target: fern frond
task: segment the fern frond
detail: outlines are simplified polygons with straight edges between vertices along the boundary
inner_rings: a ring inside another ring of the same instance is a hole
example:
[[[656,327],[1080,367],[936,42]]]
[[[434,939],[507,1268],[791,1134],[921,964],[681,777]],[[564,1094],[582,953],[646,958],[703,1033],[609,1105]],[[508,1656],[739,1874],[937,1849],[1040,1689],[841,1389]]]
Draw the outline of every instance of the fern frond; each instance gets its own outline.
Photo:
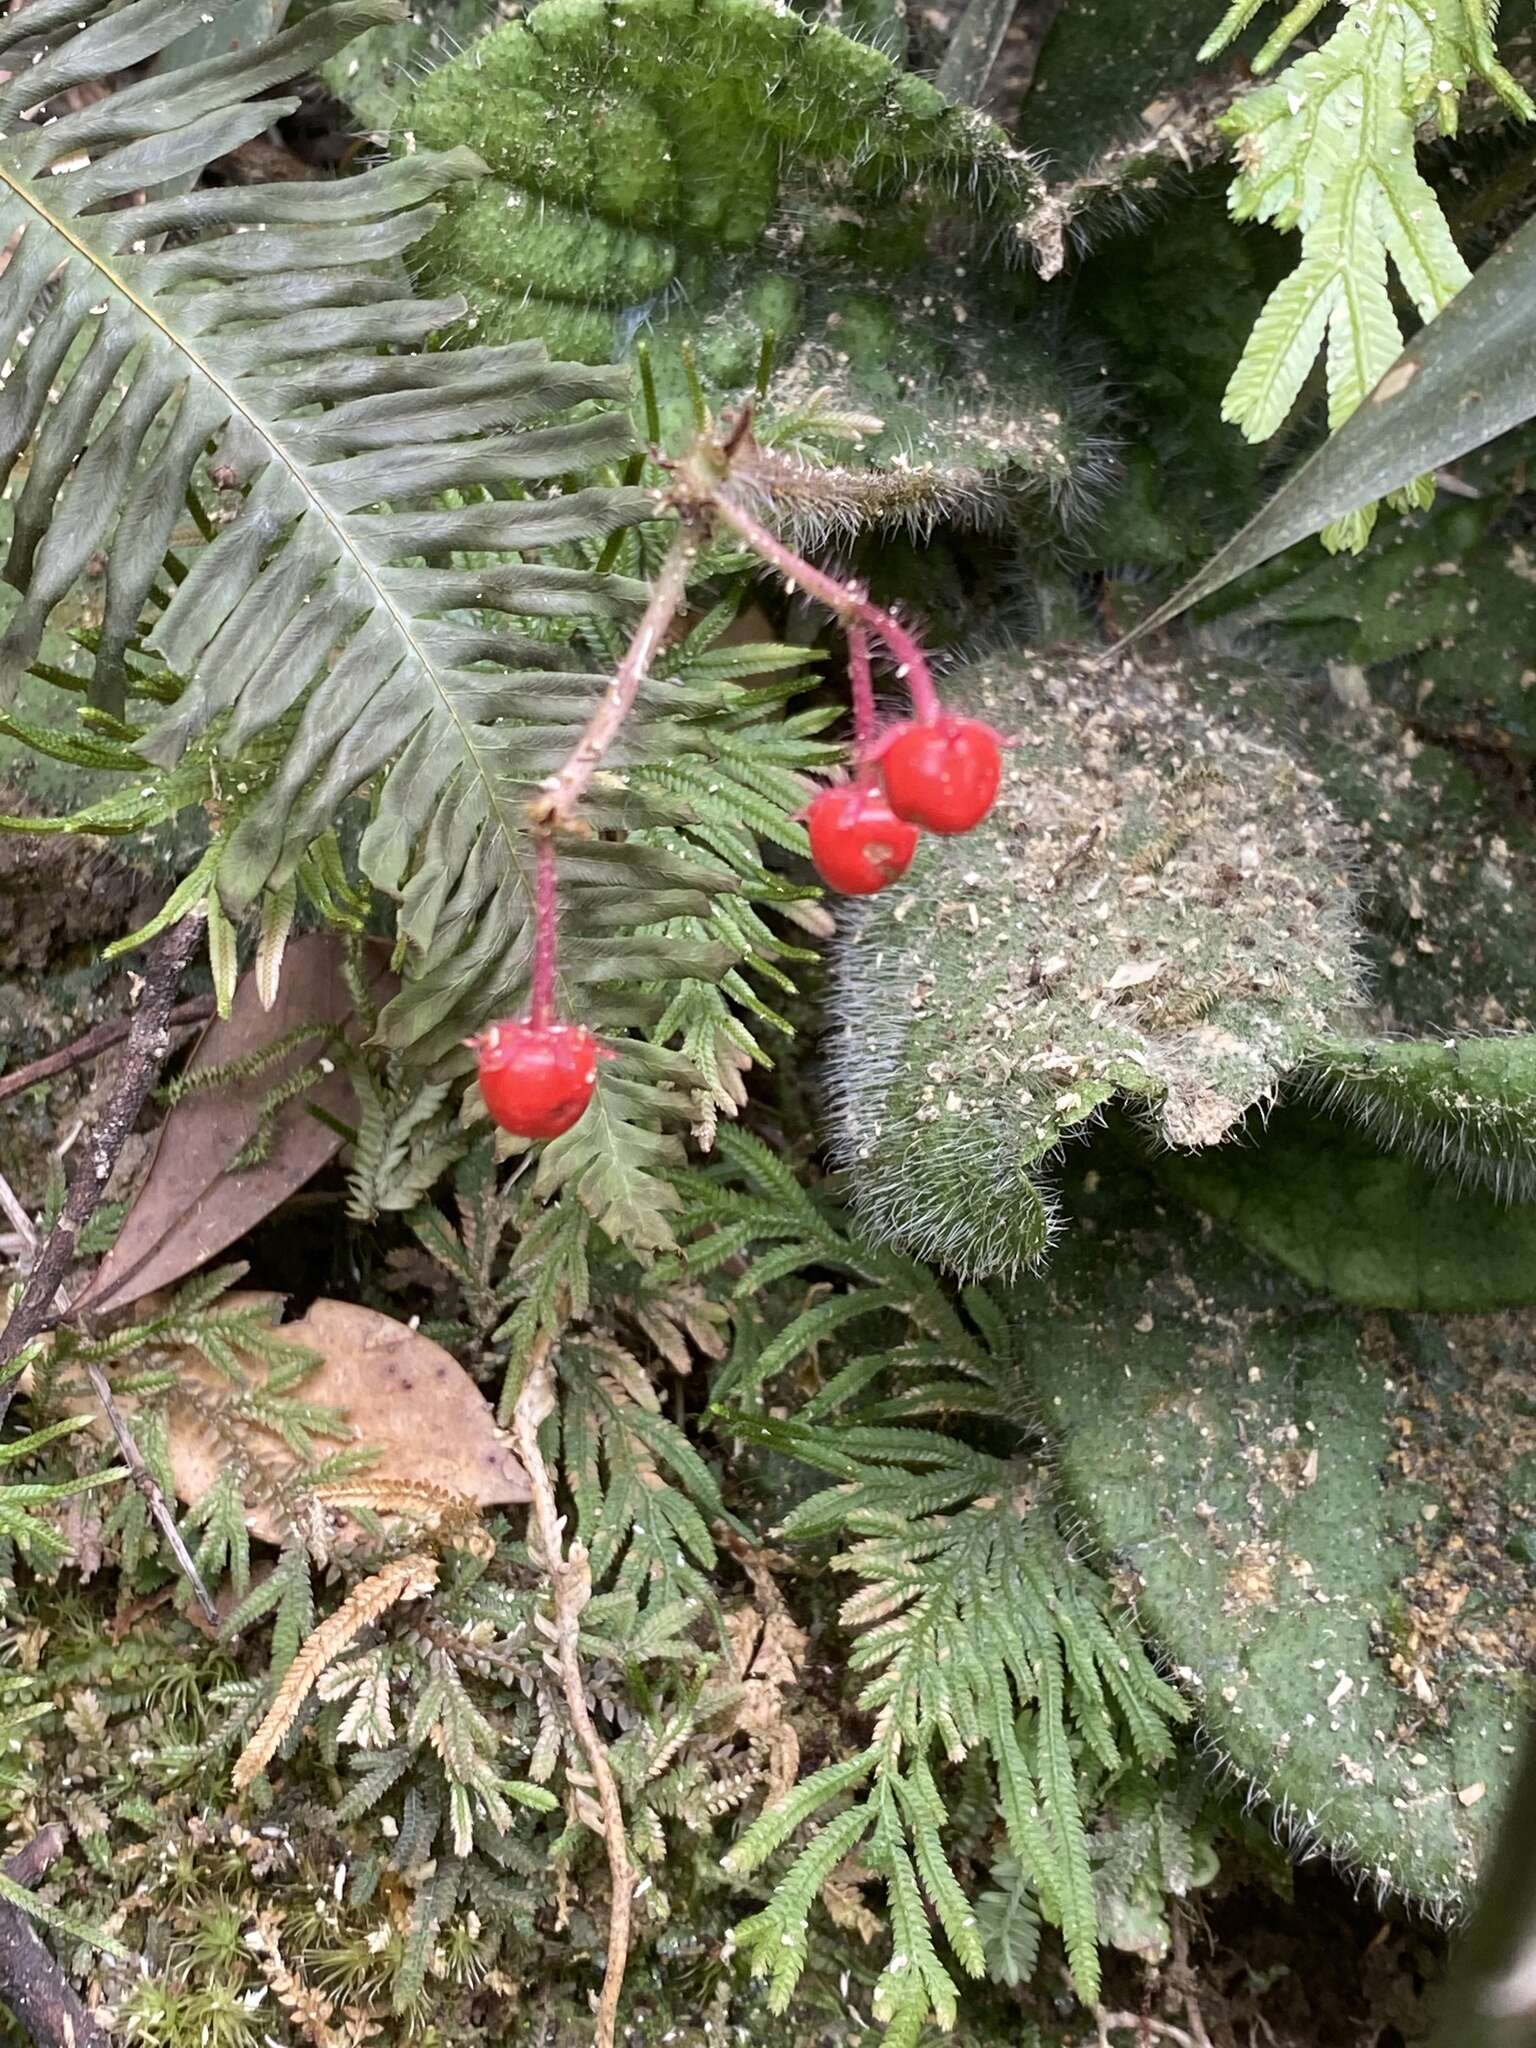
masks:
[[[1235,141],[1240,167],[1229,198],[1234,216],[1301,232],[1301,261],[1267,301],[1228,387],[1222,413],[1253,442],[1267,438],[1282,426],[1321,350],[1326,355],[1329,425],[1335,429],[1356,409],[1396,358],[1404,340],[1388,289],[1388,259],[1422,319],[1432,320],[1461,288],[1470,274],[1432,189],[1416,164],[1416,132],[1427,115],[1453,133],[1459,95],[1474,75],[1487,81],[1516,115],[1530,119],[1536,108],[1496,58],[1491,0],[1346,0],[1344,15],[1323,45],[1297,58],[1275,82],[1243,97],[1221,123]],[[1322,6],[1309,2],[1292,10],[1255,60],[1254,70],[1266,71]],[[1205,50],[1212,55],[1259,12],[1254,0],[1238,0]],[[1332,545],[1362,546],[1370,516],[1327,535]]]
[[[465,1069],[464,1034],[523,1002],[531,952],[527,801],[568,751],[606,680],[593,664],[644,596],[653,496],[616,477],[632,445],[624,369],[549,361],[540,342],[445,351],[434,344],[466,311],[461,297],[418,297],[404,266],[451,191],[482,172],[470,151],[421,152],[334,182],[184,189],[208,163],[268,125],[286,104],[258,96],[398,10],[391,0],[333,0],[272,41],[155,75],[45,122],[29,118],[60,85],[155,57],[201,17],[194,0],[137,0],[129,32],[108,0],[28,14],[28,67],[0,94],[0,232],[13,236],[1,341],[14,363],[0,435],[0,474],[26,461],[4,576],[23,593],[0,648],[0,685],[34,666],[46,620],[98,552],[107,556],[102,626],[76,636],[90,657],[88,712],[47,744],[129,777],[132,788],[65,821],[13,821],[19,828],[133,832],[199,804],[213,821],[207,850],[129,947],[206,902],[221,993],[234,976],[237,921],[262,903],[261,975],[268,986],[299,889],[326,920],[357,926],[368,906],[342,865],[332,822],[365,789],[369,813],[356,856],[363,882],[395,900],[402,987],[378,1020],[384,1046],[446,1076]],[[776,648],[760,658],[773,683],[742,685],[743,652],[716,649],[724,607],[666,662],[585,807],[592,834],[562,851],[564,1006],[627,1038],[583,1127],[540,1158],[541,1191],[572,1185],[609,1235],[644,1251],[670,1245],[668,1179],[702,1091],[729,1115],[738,1065],[760,1055],[732,1007],[777,1021],[751,976],[788,988],[787,949],[754,909],[806,893],[764,869],[761,843],[803,856],[804,771],[830,760],[821,711],[782,718],[805,654]],[[196,518],[189,546],[177,522],[214,476],[242,493],[233,519]],[[415,1187],[450,1156],[417,1135],[409,1146]],[[682,1017],[672,995],[730,975],[730,986]],[[150,699],[146,725],[123,722],[128,697]],[[601,567],[616,540],[630,575]]]
[[[659,1397],[641,1364],[614,1343],[572,1332],[559,1347],[561,1463],[576,1509],[576,1533],[587,1549],[595,1582],[607,1582],[642,1615],[666,1602],[681,1599],[694,1608],[716,1604],[709,1578],[716,1556],[708,1522],[724,1513],[716,1480],[683,1431],[661,1414]]]
[[[133,1952],[112,1935],[47,1902],[0,1870],[0,1899],[24,1916],[79,1945],[97,1949],[125,1963],[131,1963]]]
[[[8,468],[31,447],[4,576],[24,592],[0,652],[10,678],[32,661],[50,609],[110,540],[92,700],[116,710],[174,521],[210,442],[248,487],[242,516],[194,554],[145,642],[190,684],[143,744],[148,757],[171,762],[216,721],[230,753],[303,704],[279,774],[235,832],[217,880],[231,910],[288,879],[343,797],[417,741],[404,773],[387,777],[365,866],[400,887],[430,817],[422,798],[453,795],[456,857],[423,894],[410,936],[432,964],[439,914],[450,907],[459,957],[510,949],[508,880],[521,872],[523,834],[513,823],[516,784],[533,785],[526,760],[508,777],[507,740],[495,727],[517,695],[476,665],[546,666],[543,644],[498,625],[451,625],[443,615],[474,604],[485,617],[587,615],[623,607],[635,589],[615,578],[519,560],[473,571],[407,565],[457,546],[523,551],[575,529],[598,537],[637,510],[637,494],[594,491],[555,507],[522,498],[454,510],[427,503],[445,490],[529,484],[588,469],[629,446],[618,377],[546,363],[532,347],[445,358],[420,348],[462,305],[414,299],[398,259],[436,218],[433,199],[478,168],[468,155],[408,158],[352,179],[309,185],[165,191],[267,125],[282,105],[254,97],[395,10],[371,0],[342,0],[258,49],[193,65],[42,124],[21,118],[58,88],[168,47],[198,14],[181,0],[136,6],[131,36],[104,0],[87,1],[56,45],[0,95],[0,228],[19,237],[7,280],[7,348],[20,351],[3,454]],[[71,354],[77,362],[60,404],[48,406],[50,380]],[[103,200],[141,189],[146,205],[99,212]],[[47,175],[85,152],[86,168]],[[117,380],[117,409],[99,410]]]
[[[956,1301],[916,1262],[859,1245],[833,1199],[809,1192],[753,1139],[731,1132],[722,1166],[687,1178],[690,1217],[701,1223],[704,1254],[721,1237],[750,1262],[736,1291],[736,1350],[717,1383],[740,1395],[805,1370],[817,1345],[864,1314],[911,1335],[836,1365],[818,1391],[788,1416],[731,1410],[722,1427],[829,1474],[833,1482],[792,1508],[777,1533],[795,1543],[843,1540],[831,1567],[856,1581],[839,1612],[871,1731],[866,1749],[816,1773],[756,1820],[727,1857],[727,1868],[746,1875],[802,1829],[816,1827],[764,1907],[737,1932],[779,2009],[802,1971],[814,1902],[852,1845],[885,1883],[893,1949],[873,2001],[891,2042],[912,2041],[927,2022],[951,2023],[956,1984],[929,1931],[934,1921],[962,1973],[983,1971],[988,1937],[944,1849],[951,1808],[945,1768],[972,1759],[984,1769],[1024,1903],[1005,1901],[1009,1923],[1059,1926],[1080,1995],[1097,1996],[1099,1935],[1081,1777],[1122,1775],[1126,1753],[1162,1758],[1185,1707],[1155,1673],[1104,1584],[1063,1538],[1045,1471],[903,1418],[924,1412],[984,1416],[992,1432],[1018,1418],[1013,1340],[1000,1303],[977,1287]],[[845,1281],[769,1337],[761,1329],[759,1276],[814,1266]],[[1020,1933],[1010,1949],[1021,1974],[1033,1963],[1033,1943]]]
[[[324,1670],[365,1628],[396,1602],[419,1598],[437,1584],[438,1562],[425,1554],[412,1554],[392,1561],[352,1589],[346,1600],[314,1631],[287,1669],[267,1715],[235,1765],[231,1780],[237,1791],[250,1784],[272,1760]]]
[[[850,1808],[839,1825],[855,1840],[874,1819],[871,1861],[886,1876],[896,1948],[876,2002],[898,2039],[902,2028],[950,2012],[954,1986],[912,1917],[919,1884],[963,1970],[979,1971],[983,1953],[975,1910],[949,1872],[941,1842],[947,1807],[930,1759],[979,1754],[989,1762],[1003,1828],[1043,1916],[1061,1927],[1080,1995],[1096,1997],[1098,1925],[1071,1728],[1092,1725],[1106,1767],[1119,1766],[1119,1751],[1108,1716],[1127,1689],[1135,1722],[1182,1720],[1183,1706],[1152,1672],[1142,1651],[1107,1624],[1108,1590],[1063,1546],[1032,1478],[952,1443],[954,1484],[940,1489],[948,1504],[934,1512],[919,1462],[894,1475],[842,1454],[842,1429],[828,1428],[821,1462],[842,1467],[844,1479],[790,1518],[793,1536],[841,1529],[867,1537],[833,1561],[861,1581],[840,1615],[855,1636],[850,1665],[869,1674],[859,1705],[874,1717],[874,1737],[863,1758],[819,1774],[751,1829],[729,1861],[748,1870],[796,1827],[872,1773],[868,1807]],[[741,1930],[742,1943],[773,1976],[775,1998],[804,1941],[805,1877],[822,1866],[809,1849],[794,1868],[796,1886]],[[809,1430],[772,1425],[779,1447],[804,1455]],[[1032,1756],[1020,1734],[1032,1728]]]

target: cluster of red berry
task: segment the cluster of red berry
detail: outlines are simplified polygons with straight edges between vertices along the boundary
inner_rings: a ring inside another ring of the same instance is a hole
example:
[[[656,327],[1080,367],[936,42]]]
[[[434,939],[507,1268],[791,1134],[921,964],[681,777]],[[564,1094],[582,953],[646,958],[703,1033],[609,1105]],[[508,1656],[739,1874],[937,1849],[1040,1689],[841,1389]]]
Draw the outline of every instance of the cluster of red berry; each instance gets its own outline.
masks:
[[[821,791],[807,809],[806,820],[814,865],[828,886],[845,894],[872,895],[903,875],[914,857],[921,828],[946,836],[965,834],[982,821],[995,801],[1001,773],[1001,741],[994,730],[980,721],[943,711],[920,651],[895,621],[864,601],[858,622],[849,626],[849,665],[855,720],[854,779]],[[876,635],[890,647],[910,688],[914,716],[881,733],[876,724],[868,641]]]
[[[800,559],[738,503],[711,492],[710,508],[787,580],[825,602],[847,625],[854,720],[853,779],[820,791],[805,812],[813,863],[828,886],[845,894],[873,894],[904,874],[914,857],[921,828],[943,835],[964,834],[980,823],[993,805],[1000,779],[1002,742],[991,726],[943,710],[919,644],[893,616],[872,604],[860,588],[842,583]],[[536,832],[537,859],[531,1003],[528,1018],[498,1022],[474,1039],[481,1096],[496,1124],[525,1139],[552,1139],[573,1128],[591,1104],[600,1058],[610,1057],[584,1026],[555,1021],[557,907],[552,824],[547,816]],[[663,607],[659,588],[616,680],[626,687],[594,723],[616,728],[646,667],[647,650],[660,640]],[[871,641],[885,648],[911,697],[912,716],[881,732],[877,723],[871,669]],[[677,598],[686,587],[686,555],[678,555]],[[582,744],[592,759],[601,750],[590,729]]]
[[[844,894],[873,894],[903,876],[915,855],[921,828],[943,835],[961,835],[973,829],[989,812],[1001,777],[1000,743],[995,733],[980,721],[944,714],[930,722],[906,721],[890,733],[877,753],[862,763],[854,781],[821,791],[808,808],[806,819],[814,865],[828,886]]]

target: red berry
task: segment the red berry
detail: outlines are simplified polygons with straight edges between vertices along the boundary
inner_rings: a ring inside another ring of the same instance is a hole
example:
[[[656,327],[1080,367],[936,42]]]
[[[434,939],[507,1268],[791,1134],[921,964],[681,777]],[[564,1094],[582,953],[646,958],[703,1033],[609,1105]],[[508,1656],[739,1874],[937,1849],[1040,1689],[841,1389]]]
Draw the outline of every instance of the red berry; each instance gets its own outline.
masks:
[[[856,896],[875,893],[903,875],[912,861],[920,837],[915,827],[895,816],[878,784],[864,780],[821,790],[808,807],[807,822],[813,861],[823,880],[833,889]]]
[[[995,730],[980,721],[945,714],[933,721],[904,724],[887,741],[880,752],[880,768],[890,805],[897,816],[941,835],[958,835],[969,831],[986,816],[996,798],[1001,772],[1001,742]]]
[[[594,1035],[582,1026],[566,1023],[539,1026],[525,1020],[506,1020],[492,1025],[472,1043],[477,1053],[479,1090],[495,1123],[514,1134],[527,1139],[551,1139],[568,1130],[581,1118],[592,1098],[600,1053]]]

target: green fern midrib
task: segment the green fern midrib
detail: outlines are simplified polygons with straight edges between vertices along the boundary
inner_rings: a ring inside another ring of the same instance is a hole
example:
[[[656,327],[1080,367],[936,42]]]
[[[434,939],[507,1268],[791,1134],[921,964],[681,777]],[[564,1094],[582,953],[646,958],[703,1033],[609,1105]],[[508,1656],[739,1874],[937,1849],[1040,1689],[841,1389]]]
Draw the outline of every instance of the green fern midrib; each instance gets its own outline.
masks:
[[[345,519],[315,488],[278,437],[276,426],[252,410],[229,380],[173,329],[104,256],[40,201],[35,189],[0,162],[0,184],[83,259],[206,381],[255,434],[332,531],[342,549],[366,579],[368,587],[397,628],[401,641],[416,658],[459,736],[462,749],[486,793],[488,810],[507,846],[509,861],[526,888],[529,876],[518,852],[520,824],[507,818],[495,782],[407,617],[380,579],[379,568],[350,535]]]
[[[1361,191],[1374,174],[1362,151],[1362,158],[1352,167],[1341,189],[1341,219],[1345,230],[1340,245],[1343,258],[1336,271],[1352,368],[1354,395],[1350,411],[1373,386],[1375,379],[1371,372],[1362,279],[1367,265],[1360,258],[1360,242],[1374,238],[1374,223],[1362,222]],[[1363,89],[1366,100],[1363,112],[1373,110],[1374,84],[1368,81]]]

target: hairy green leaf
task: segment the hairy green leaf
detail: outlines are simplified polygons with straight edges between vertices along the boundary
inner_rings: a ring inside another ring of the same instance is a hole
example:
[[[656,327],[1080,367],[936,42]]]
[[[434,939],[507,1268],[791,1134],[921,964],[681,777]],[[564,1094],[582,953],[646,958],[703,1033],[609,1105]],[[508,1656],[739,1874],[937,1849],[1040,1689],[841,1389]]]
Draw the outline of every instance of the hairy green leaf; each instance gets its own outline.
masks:
[[[1076,1226],[1048,1275],[1015,1293],[1021,1361],[1060,1437],[1060,1479],[1094,1541],[1135,1577],[1139,1622],[1185,1678],[1212,1748],[1275,1804],[1280,1822],[1300,1844],[1320,1846],[1384,1889],[1398,1889],[1444,1914],[1458,1910],[1513,1772],[1510,1727],[1526,1689],[1531,1617],[1517,1417],[1531,1406],[1531,1313],[1441,1318],[1350,1314],[1254,1258],[1230,1235],[1160,1206],[1156,1189],[1122,1161],[1112,1173],[1084,1175],[1073,1192]],[[1474,1600],[1475,1627],[1456,1618]]]
[[[1228,1225],[1249,1244],[1335,1299],[1364,1307],[1447,1312],[1488,1311],[1536,1303],[1536,1203],[1507,1205],[1485,1186],[1463,1186],[1411,1158],[1383,1151],[1370,1138],[1292,1108],[1278,1113],[1253,1141],[1186,1158],[1167,1157],[1158,1174],[1176,1192]]]

